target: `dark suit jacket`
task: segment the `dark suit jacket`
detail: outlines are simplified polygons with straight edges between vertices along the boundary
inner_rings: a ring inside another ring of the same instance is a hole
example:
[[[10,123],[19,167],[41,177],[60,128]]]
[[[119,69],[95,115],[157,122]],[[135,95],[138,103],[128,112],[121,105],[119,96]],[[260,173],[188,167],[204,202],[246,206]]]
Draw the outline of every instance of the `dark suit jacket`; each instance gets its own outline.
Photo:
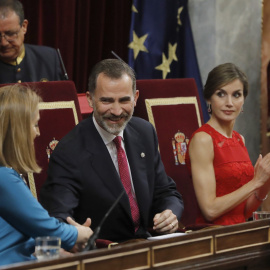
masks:
[[[48,178],[41,191],[41,202],[51,215],[64,220],[71,215],[77,222],[82,223],[89,217],[93,220],[91,227],[94,231],[107,211],[123,190],[122,184],[105,144],[95,127],[91,116],[81,122],[59,142],[51,157],[48,172]],[[152,220],[155,214],[170,208],[179,220],[183,210],[182,196],[177,192],[175,182],[166,175],[159,153],[157,137],[154,128],[149,122],[133,116],[124,131],[124,138],[127,155],[131,170],[132,177],[139,208],[141,225],[140,232],[146,232],[149,225],[152,226]],[[136,238],[127,194],[125,194],[102,226],[99,238],[115,241],[124,241],[129,239]]]
[[[21,63],[16,66],[5,63],[0,61],[0,84],[9,83],[24,82],[47,81],[57,81],[63,79],[63,73],[61,69],[59,58],[56,50],[52,48],[44,46],[40,46],[25,44],[25,56]]]

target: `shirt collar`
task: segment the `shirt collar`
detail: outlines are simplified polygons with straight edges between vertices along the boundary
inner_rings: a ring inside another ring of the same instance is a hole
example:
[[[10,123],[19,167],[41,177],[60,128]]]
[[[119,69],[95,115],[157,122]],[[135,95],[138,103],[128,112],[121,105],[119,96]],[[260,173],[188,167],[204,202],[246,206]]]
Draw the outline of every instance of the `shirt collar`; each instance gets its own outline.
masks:
[[[116,137],[115,135],[108,132],[99,126],[99,125],[96,121],[95,116],[94,118],[94,113],[93,116],[93,121],[96,128],[101,137],[105,144],[106,145],[112,142],[115,137]],[[124,140],[123,135],[123,130],[116,136],[121,136],[122,140]]]
[[[7,63],[15,66],[20,64],[24,58],[25,56],[25,47],[23,43],[22,48],[22,50],[21,51],[17,57],[14,61],[8,62]]]

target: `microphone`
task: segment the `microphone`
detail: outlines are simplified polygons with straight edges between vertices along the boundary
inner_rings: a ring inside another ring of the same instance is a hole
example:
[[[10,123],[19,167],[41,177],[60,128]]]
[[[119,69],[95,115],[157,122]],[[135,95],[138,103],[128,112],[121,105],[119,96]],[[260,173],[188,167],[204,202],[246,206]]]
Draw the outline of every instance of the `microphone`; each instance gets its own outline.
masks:
[[[110,52],[119,60],[126,64],[128,64],[123,60],[113,51]],[[134,70],[135,78],[137,76],[135,71],[132,67],[133,72]]]
[[[69,80],[69,78],[65,68],[64,62],[63,62],[59,48],[57,50],[60,61],[64,74],[64,78],[65,80]]]
[[[98,237],[102,226],[104,222],[109,215],[118,203],[122,197],[125,192],[125,189],[123,189],[123,190],[119,196],[106,213],[98,226],[88,240],[86,245],[83,251],[86,251],[96,249],[95,242]]]
[[[124,61],[113,51],[110,52],[119,60],[125,63],[125,61]]]

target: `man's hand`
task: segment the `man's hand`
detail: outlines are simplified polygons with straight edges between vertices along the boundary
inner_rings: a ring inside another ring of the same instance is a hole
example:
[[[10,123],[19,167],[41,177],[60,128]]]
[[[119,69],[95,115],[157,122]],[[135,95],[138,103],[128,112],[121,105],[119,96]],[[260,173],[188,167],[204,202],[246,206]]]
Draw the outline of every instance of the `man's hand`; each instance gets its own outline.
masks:
[[[91,224],[91,219],[89,218],[86,219],[85,223],[81,225],[73,220],[72,218],[68,217],[67,220],[68,223],[76,227],[78,231],[78,237],[76,243],[72,249],[71,248],[70,252],[75,253],[79,252],[83,250],[89,238],[93,233],[91,229],[89,228]]]
[[[163,234],[174,233],[178,228],[178,221],[176,215],[175,216],[171,210],[165,210],[161,213],[156,214],[153,220],[154,224],[154,225],[153,229],[158,233]]]

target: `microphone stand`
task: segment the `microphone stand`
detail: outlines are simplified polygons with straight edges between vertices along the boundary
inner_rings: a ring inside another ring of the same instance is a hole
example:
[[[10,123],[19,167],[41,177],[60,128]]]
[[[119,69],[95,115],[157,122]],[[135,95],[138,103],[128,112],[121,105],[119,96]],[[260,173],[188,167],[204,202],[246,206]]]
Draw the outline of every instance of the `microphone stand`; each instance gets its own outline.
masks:
[[[124,61],[113,51],[110,52],[119,60],[125,63],[125,61]]]
[[[96,249],[95,242],[99,235],[100,231],[101,228],[104,222],[109,215],[118,203],[122,197],[125,192],[125,189],[123,189],[123,190],[119,196],[106,213],[100,223],[98,227],[95,229],[93,233],[88,240],[86,245],[84,249],[82,250],[85,251],[92,250]]]
[[[126,64],[128,64],[123,60],[113,51],[110,52],[119,60]],[[136,74],[135,70],[133,70],[135,75],[136,78]]]
[[[64,78],[65,80],[69,80],[69,78],[65,68],[64,62],[63,62],[59,48],[57,50],[60,61],[64,74]]]

